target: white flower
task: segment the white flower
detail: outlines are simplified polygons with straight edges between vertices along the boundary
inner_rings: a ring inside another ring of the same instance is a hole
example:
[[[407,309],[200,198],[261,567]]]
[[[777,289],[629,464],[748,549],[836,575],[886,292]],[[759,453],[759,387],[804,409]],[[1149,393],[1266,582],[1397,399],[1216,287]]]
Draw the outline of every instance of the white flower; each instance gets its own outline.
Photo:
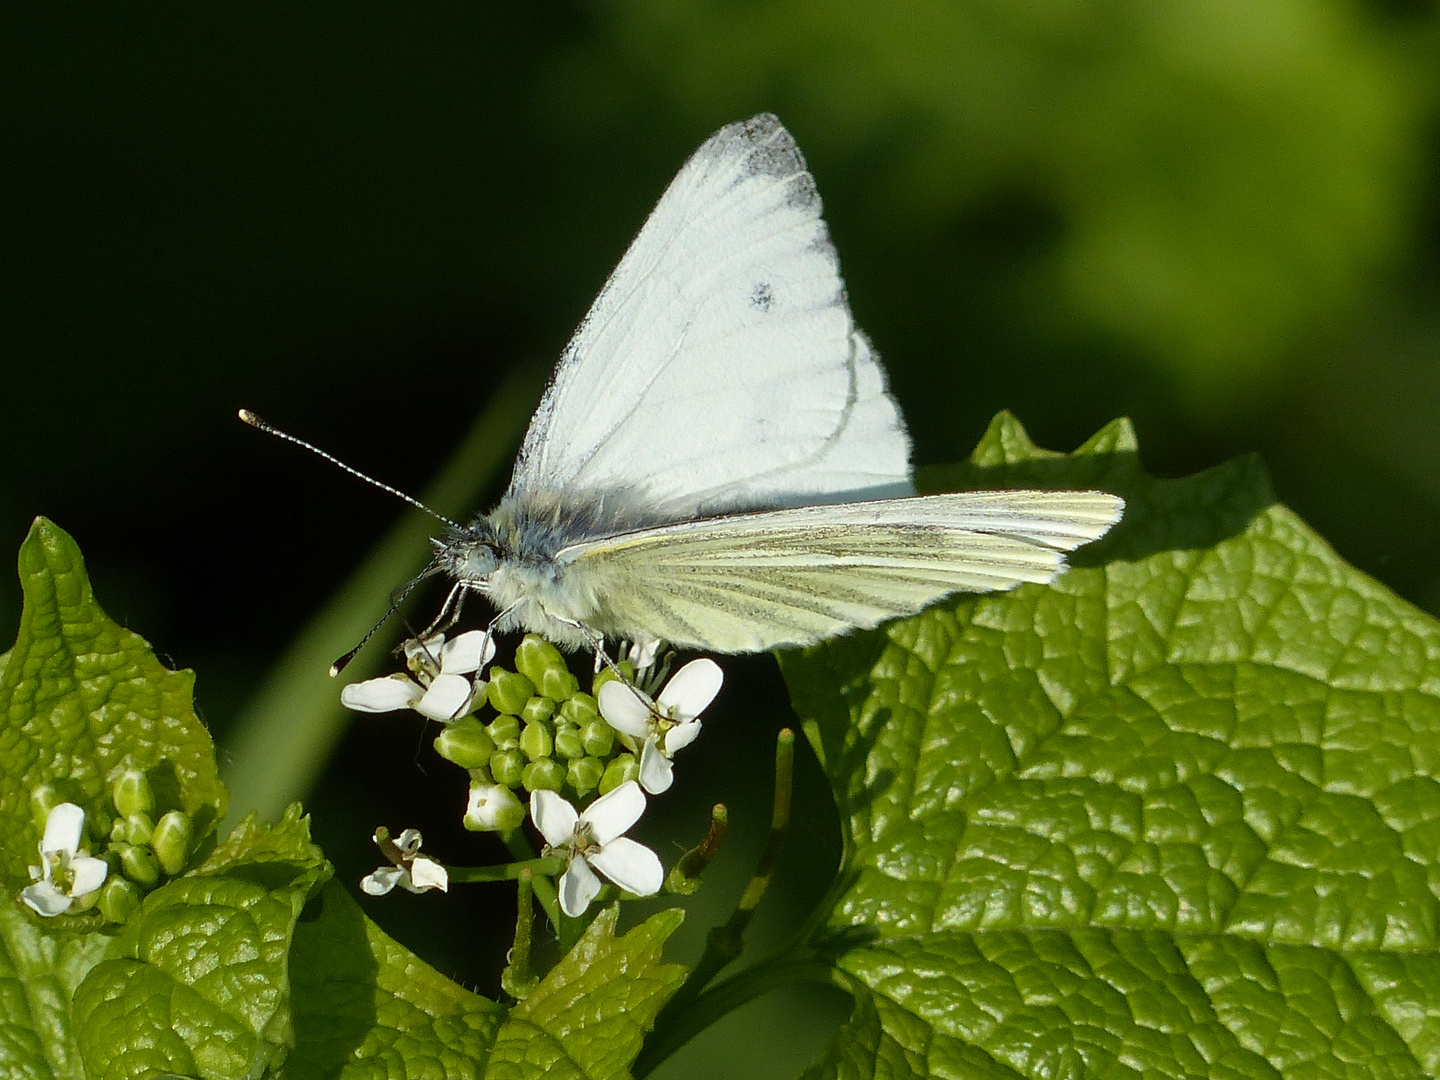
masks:
[[[630,661],[636,673],[637,678],[649,670],[655,662],[659,649],[662,643],[661,639],[650,637],[637,640],[628,644],[622,651],[622,659]]]
[[[348,685],[341,692],[341,703],[353,710],[378,713],[410,708],[433,720],[447,723],[468,711],[476,692],[469,675],[478,671],[495,656],[494,642],[485,631],[465,632],[447,643],[442,633],[425,640],[411,639],[403,643],[408,665],[415,678],[399,673]]]
[[[466,811],[463,821],[464,827],[472,831],[498,831],[507,832],[520,826],[524,819],[524,807],[510,788],[491,783],[473,782],[470,788]]]
[[[30,874],[37,882],[22,890],[20,899],[42,916],[56,916],[69,910],[73,903],[100,888],[106,878],[108,867],[104,861],[80,852],[79,848],[83,835],[85,813],[78,805],[66,802],[55,806],[48,814],[43,838],[38,846],[42,865],[29,867]]]
[[[448,891],[448,872],[439,862],[418,854],[422,841],[420,832],[412,828],[404,829],[398,838],[391,840],[386,829],[376,830],[374,840],[393,865],[381,867],[361,880],[361,888],[366,894],[378,896],[388,894],[397,884],[413,894],[433,889]]]
[[[722,669],[713,661],[702,658],[686,664],[671,678],[653,702],[644,692],[617,679],[603,683],[597,695],[598,706],[603,717],[613,728],[637,741],[643,740],[640,763],[640,783],[648,793],[657,794],[667,790],[674,781],[671,760],[676,752],[693,741],[700,731],[699,714],[713,701],[723,681]]]
[[[565,914],[574,917],[583,914],[602,886],[592,867],[625,891],[642,897],[656,894],[665,880],[660,860],[652,850],[621,835],[637,821],[645,809],[646,798],[635,781],[627,781],[598,799],[579,814],[563,797],[544,789],[532,792],[530,809],[532,818],[548,844],[547,851],[569,855],[569,863],[558,884],[560,907]]]

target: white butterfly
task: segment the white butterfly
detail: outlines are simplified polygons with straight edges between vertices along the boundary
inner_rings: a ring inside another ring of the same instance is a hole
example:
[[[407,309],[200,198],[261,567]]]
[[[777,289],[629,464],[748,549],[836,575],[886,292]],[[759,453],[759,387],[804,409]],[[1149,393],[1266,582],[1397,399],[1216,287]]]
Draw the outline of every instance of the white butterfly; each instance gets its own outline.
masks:
[[[734,653],[805,644],[915,612],[953,592],[1004,590],[1023,582],[1049,582],[1063,569],[1065,553],[1104,534],[1124,510],[1119,496],[1093,491],[990,491],[916,497],[911,494],[908,436],[870,343],[854,325],[814,182],[792,137],[773,115],[763,114],[723,128],[701,146],[672,182],[568,345],[525,437],[508,491],[496,509],[439,539],[428,573],[448,573],[459,591],[482,593],[501,610],[498,629],[525,628],[567,647],[598,647],[603,638],[662,639],[684,648]]]

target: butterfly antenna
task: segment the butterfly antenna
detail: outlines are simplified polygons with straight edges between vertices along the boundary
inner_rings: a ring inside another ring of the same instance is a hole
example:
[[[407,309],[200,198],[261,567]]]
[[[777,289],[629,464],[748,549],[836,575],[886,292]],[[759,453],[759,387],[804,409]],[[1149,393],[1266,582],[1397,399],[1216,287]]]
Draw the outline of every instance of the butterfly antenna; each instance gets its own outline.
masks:
[[[455,529],[461,529],[460,525],[422,503],[417,499],[346,464],[327,452],[308,442],[272,426],[247,409],[239,409],[238,416],[241,421],[263,432],[308,450],[353,476],[396,497]]]
[[[331,678],[337,677],[396,611],[418,584],[439,572],[439,567],[433,563],[414,578],[391,594],[391,602],[385,614],[367,631],[359,642],[352,649],[332,663],[328,672]]]

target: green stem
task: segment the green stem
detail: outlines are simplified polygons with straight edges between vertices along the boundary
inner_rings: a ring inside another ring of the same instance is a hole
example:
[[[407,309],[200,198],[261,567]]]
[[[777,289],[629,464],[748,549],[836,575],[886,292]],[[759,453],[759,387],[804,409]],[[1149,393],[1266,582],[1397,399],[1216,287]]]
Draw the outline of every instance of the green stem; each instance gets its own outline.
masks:
[[[524,1000],[538,982],[530,973],[530,961],[533,919],[533,874],[527,867],[519,875],[517,881],[517,914],[515,935],[506,966],[501,977],[501,987],[517,1001]]]
[[[534,894],[553,925],[559,928],[561,915],[554,882],[549,876],[535,878],[533,882]],[[516,829],[502,835],[502,839],[510,853],[521,863],[541,861],[536,859],[535,853],[528,840],[521,830]]]
[[[553,856],[531,859],[493,866],[465,867],[446,867],[451,882],[466,883],[503,881],[516,879],[527,873],[549,877],[556,875],[563,871],[565,865],[563,860]]]

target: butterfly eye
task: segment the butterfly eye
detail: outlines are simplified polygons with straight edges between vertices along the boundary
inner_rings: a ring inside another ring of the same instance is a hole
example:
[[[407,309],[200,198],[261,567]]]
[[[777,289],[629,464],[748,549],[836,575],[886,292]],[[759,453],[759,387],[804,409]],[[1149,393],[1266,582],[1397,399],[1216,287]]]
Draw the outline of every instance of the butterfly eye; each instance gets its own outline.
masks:
[[[457,576],[470,580],[487,579],[495,570],[498,564],[497,550],[488,542],[481,540],[467,546],[463,554],[463,560],[458,570]]]

